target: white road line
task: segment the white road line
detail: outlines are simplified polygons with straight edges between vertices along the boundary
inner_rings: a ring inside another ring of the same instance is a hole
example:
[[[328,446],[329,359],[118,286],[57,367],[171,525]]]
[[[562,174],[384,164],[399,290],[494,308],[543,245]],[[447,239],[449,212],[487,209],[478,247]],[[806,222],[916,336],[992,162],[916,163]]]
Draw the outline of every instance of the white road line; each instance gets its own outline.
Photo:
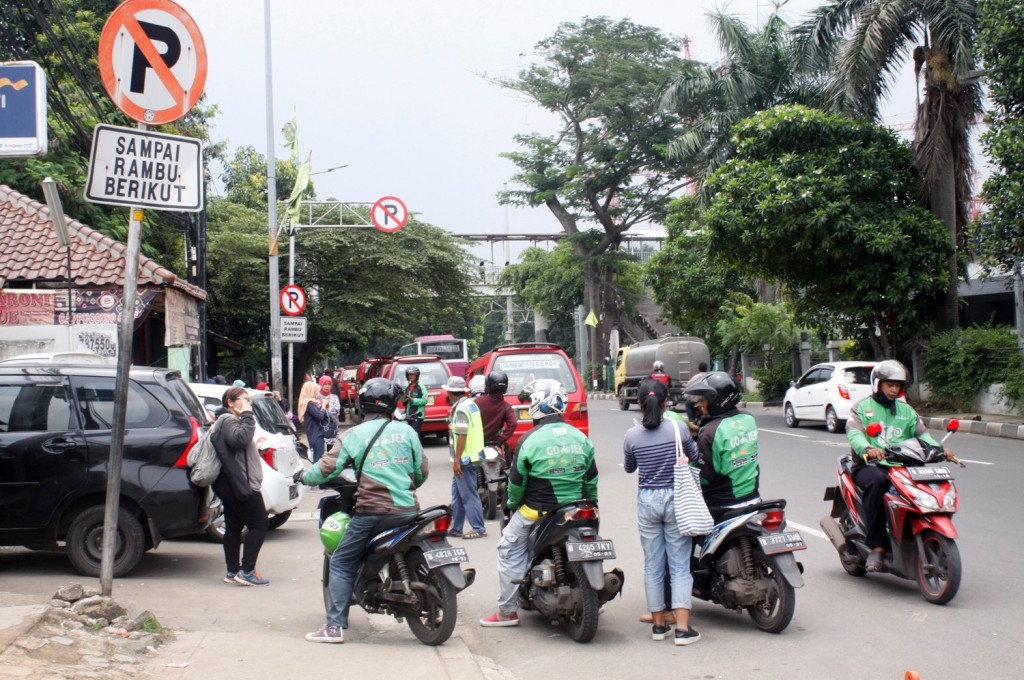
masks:
[[[983,465],[995,465],[995,463],[989,462],[979,461],[967,459],[957,458],[966,463],[978,464]]]
[[[793,527],[803,532],[805,532],[824,540],[828,541],[829,540],[826,534],[819,530],[794,522],[787,520],[787,527]]]
[[[759,428],[759,431],[788,436],[799,438],[808,438],[808,436],[804,435],[787,432],[779,431],[763,428]]]

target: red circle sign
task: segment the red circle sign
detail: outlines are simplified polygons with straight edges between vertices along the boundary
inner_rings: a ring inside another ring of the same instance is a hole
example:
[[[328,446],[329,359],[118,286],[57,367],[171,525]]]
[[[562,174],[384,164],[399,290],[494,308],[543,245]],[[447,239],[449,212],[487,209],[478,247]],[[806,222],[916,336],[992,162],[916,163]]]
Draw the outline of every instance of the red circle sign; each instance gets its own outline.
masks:
[[[281,289],[279,297],[281,309],[286,315],[293,316],[299,316],[305,311],[307,302],[307,297],[304,289],[295,284],[288,284]]]
[[[407,207],[401,199],[391,196],[387,196],[376,200],[371,209],[371,220],[377,229],[386,233],[392,233],[396,232],[404,227],[409,216]]]
[[[171,0],[128,0],[116,8],[105,23],[99,42],[98,63],[105,89],[115,104],[129,117],[141,123],[153,125],[169,123],[183,117],[196,103],[204,90],[207,71],[207,55],[201,33],[191,16]]]

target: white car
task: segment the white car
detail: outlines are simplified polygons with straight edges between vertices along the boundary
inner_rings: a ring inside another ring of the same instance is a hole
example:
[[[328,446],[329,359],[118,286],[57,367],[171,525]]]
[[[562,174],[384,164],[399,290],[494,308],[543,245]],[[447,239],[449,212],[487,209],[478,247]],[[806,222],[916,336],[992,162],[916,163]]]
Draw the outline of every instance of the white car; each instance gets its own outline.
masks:
[[[787,427],[797,427],[801,421],[813,421],[824,422],[828,430],[833,433],[845,431],[846,422],[854,405],[871,394],[870,375],[877,362],[867,361],[839,361],[814,365],[790,386],[784,397],[784,414]]]
[[[268,512],[270,529],[275,529],[283,525],[289,518],[292,510],[298,506],[303,496],[305,487],[292,481],[294,472],[303,468],[298,441],[293,428],[272,392],[252,389],[248,389],[256,422],[255,437],[260,453],[263,476],[261,491]],[[211,422],[215,419],[214,414],[222,405],[222,398],[229,385],[189,383],[189,386],[209,413]],[[212,538],[219,541],[223,540],[224,528],[220,501],[215,496],[211,503],[211,511],[214,517],[207,531]]]

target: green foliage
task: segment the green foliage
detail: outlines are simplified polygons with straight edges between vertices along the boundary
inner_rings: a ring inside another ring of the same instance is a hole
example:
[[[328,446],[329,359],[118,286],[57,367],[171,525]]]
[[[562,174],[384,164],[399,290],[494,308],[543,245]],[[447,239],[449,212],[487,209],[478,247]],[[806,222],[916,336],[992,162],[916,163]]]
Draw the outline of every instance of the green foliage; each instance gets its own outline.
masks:
[[[224,184],[227,199],[238,204],[254,209],[266,211],[268,197],[266,157],[251,146],[236,149],[231,161],[227,164],[221,177]],[[278,201],[283,201],[288,198],[295,183],[297,172],[297,166],[289,160],[275,159],[275,188]],[[315,199],[315,192],[312,187],[304,194],[304,198]]]
[[[1019,403],[1024,382],[1024,367],[1018,347],[1016,335],[1011,327],[987,326],[976,326],[966,329],[959,329],[938,334],[932,338],[930,348],[925,357],[927,381],[935,400],[958,410],[969,410],[977,393],[993,384],[1007,383],[1004,395]]]
[[[753,369],[753,377],[757,380],[762,401],[770,401],[782,398],[793,380],[792,369],[788,362],[781,362],[768,366],[760,366]]]
[[[978,0],[978,49],[985,66],[989,97],[995,106],[987,115],[988,130],[982,135],[982,141],[996,168],[984,184],[983,197],[990,207],[981,222],[979,242],[983,253],[992,265],[1001,265],[1009,269],[1018,268],[1024,256],[1024,122],[1020,119],[1024,106],[1024,30],[1024,6],[1018,0]]]
[[[796,329],[792,315],[786,304],[768,304],[756,302],[750,297],[740,293],[733,293],[723,306],[721,317],[718,322],[717,333],[726,348],[738,348],[746,352],[763,353],[766,367],[774,365],[776,356],[781,353],[786,353],[796,340]]]
[[[719,259],[710,232],[700,223],[696,197],[685,197],[672,202],[666,223],[667,237],[660,251],[653,256],[644,268],[644,282],[652,289],[654,299],[661,307],[666,318],[684,333],[704,339],[713,356],[730,351],[718,335],[717,328],[728,294],[735,292],[754,297],[755,291],[736,270]]]
[[[824,330],[834,337],[862,337],[878,357],[892,357],[896,344],[926,331],[934,301],[946,286],[945,259],[950,247],[941,222],[914,203],[915,182],[911,153],[892,131],[864,122],[797,106],[780,106],[746,119],[734,128],[735,156],[711,177],[708,187],[713,197],[704,217],[721,258],[749,278],[783,281],[799,323]]]

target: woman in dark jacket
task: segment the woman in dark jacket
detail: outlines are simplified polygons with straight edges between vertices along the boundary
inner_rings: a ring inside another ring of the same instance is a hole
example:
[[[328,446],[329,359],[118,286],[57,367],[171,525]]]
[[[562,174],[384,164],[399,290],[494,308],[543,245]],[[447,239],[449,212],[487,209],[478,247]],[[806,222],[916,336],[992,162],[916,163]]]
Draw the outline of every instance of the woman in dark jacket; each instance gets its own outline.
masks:
[[[248,393],[244,388],[230,387],[222,398],[223,408],[218,410],[217,433],[213,441],[223,469],[211,487],[223,503],[225,531],[223,545],[227,570],[225,582],[249,586],[267,586],[270,582],[254,570],[268,527],[268,517],[261,493],[262,469],[257,447],[254,441],[255,421]],[[244,554],[240,560],[243,526],[249,529],[244,542]]]
[[[323,428],[329,421],[329,399],[321,394],[321,389],[315,382],[309,381],[303,384],[299,394],[297,412],[300,422],[303,424],[308,446],[313,455],[312,463],[317,463],[325,452],[325,440]]]

